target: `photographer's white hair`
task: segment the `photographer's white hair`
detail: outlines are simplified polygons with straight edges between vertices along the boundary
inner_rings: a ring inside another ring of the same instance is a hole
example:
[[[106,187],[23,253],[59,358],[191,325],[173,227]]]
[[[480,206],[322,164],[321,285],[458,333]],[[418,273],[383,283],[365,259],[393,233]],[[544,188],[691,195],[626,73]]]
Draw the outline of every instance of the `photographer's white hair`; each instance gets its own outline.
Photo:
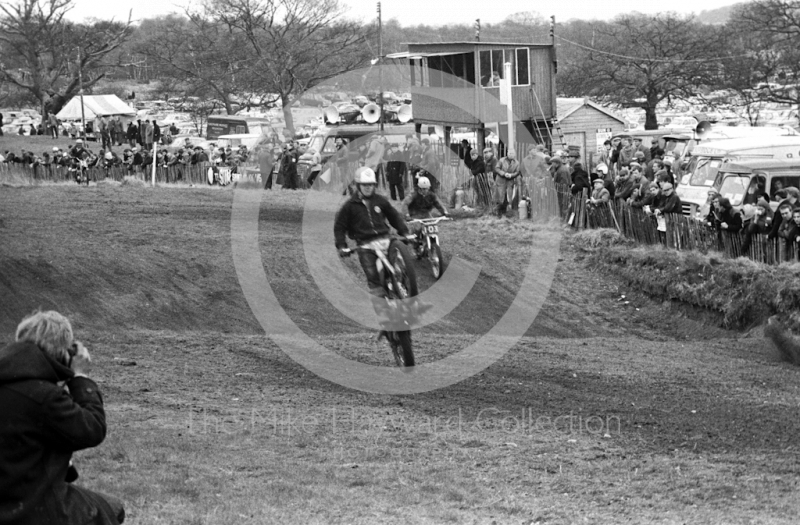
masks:
[[[68,319],[56,311],[37,311],[25,317],[17,327],[16,338],[17,342],[31,342],[37,345],[53,358],[59,361],[73,343],[73,330]]]

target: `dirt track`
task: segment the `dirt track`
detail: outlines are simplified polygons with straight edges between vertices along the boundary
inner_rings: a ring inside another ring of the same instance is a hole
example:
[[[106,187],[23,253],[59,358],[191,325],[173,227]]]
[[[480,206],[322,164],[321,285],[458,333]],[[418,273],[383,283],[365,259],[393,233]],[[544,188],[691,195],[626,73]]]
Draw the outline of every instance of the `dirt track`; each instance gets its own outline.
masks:
[[[522,470],[495,470],[490,476],[520,475],[498,481],[510,493],[533,489],[550,497],[551,510],[528,518],[567,523],[584,514],[598,522],[684,520],[695,522],[792,522],[800,510],[794,500],[800,468],[795,440],[800,430],[800,392],[797,371],[779,362],[763,340],[741,336],[686,317],[694,314],[619,288],[610,277],[589,272],[577,261],[565,235],[550,295],[526,337],[509,354],[481,374],[449,388],[415,396],[375,396],[347,390],[313,376],[289,359],[266,337],[250,311],[234,273],[230,244],[230,190],[98,187],[47,187],[43,188],[0,188],[0,340],[10,341],[20,316],[36,307],[55,308],[71,317],[80,336],[94,341],[111,421],[124,427],[135,421],[163,420],[167,427],[187,406],[208,407],[223,415],[231,407],[222,400],[234,397],[244,406],[314,407],[318,411],[358,406],[373,420],[398,411],[415,418],[459,415],[471,423],[483,417],[477,444],[460,443],[461,449],[492,464],[492,440],[512,439],[497,433],[509,414],[597,416],[619,421],[619,432],[609,440],[593,435],[579,436],[574,447],[544,431],[528,444]],[[369,363],[389,365],[389,352],[374,343],[374,336],[322,301],[305,265],[299,240],[302,194],[265,196],[260,218],[261,247],[266,274],[284,309],[304,331],[346,356]],[[498,220],[464,220],[442,228],[446,259],[458,252],[485,269],[468,298],[447,320],[415,333],[420,362],[433,361],[462,347],[490,328],[512,300],[520,281],[515,276],[523,249],[496,231],[516,227]],[[521,522],[525,516],[491,509],[465,511],[459,516],[500,517],[498,523]],[[618,481],[621,463],[638,472],[651,468],[652,479]],[[557,469],[573,471],[568,487],[551,485],[542,480]],[[123,427],[108,447],[123,447],[138,434]],[[90,465],[106,470],[108,457],[89,456]],[[475,476],[480,468],[465,462],[463,476]],[[436,443],[423,437],[418,444],[431,454]],[[140,503],[139,516],[158,515],[148,505]],[[578,514],[552,510],[559,505],[572,505]],[[682,466],[671,487],[666,473]],[[365,515],[345,515],[342,522],[359,522]],[[425,285],[431,285],[425,270],[420,270]],[[284,516],[300,517],[283,507]]]

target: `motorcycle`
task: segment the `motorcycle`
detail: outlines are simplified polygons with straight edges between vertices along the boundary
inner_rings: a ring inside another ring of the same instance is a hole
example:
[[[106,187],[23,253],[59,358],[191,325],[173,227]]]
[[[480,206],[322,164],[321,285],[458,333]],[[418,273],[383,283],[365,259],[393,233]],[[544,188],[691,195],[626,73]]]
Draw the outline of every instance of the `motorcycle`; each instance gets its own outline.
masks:
[[[398,311],[404,307],[401,300],[418,295],[418,290],[415,271],[411,261],[411,256],[405,243],[412,239],[394,236],[378,238],[354,249],[347,248],[341,251],[348,256],[357,251],[371,251],[377,255],[376,265],[381,279],[381,283],[386,293],[386,312],[390,319],[404,319],[403,312]],[[383,331],[381,335],[386,337],[391,347],[397,366],[410,367],[415,365],[415,361],[410,329],[399,331]],[[405,324],[409,324],[406,319]]]
[[[448,217],[444,216],[443,217],[424,219],[415,219],[407,221],[408,224],[419,223],[422,225],[422,230],[416,239],[417,243],[416,255],[418,260],[427,257],[431,267],[433,277],[438,280],[444,270],[444,263],[440,246],[438,231],[438,222],[445,220],[453,220]]]

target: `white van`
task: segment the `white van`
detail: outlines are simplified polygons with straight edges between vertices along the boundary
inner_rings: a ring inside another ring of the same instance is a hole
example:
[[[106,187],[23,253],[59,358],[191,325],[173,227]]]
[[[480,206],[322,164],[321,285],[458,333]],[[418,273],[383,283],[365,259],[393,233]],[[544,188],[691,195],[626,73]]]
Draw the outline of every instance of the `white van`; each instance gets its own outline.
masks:
[[[691,158],[676,192],[681,199],[684,215],[695,217],[698,208],[706,202],[709,188],[719,187],[718,177],[720,168],[724,162],[753,159],[800,160],[800,136],[773,136],[771,137],[753,137],[704,142],[696,146],[691,153]]]

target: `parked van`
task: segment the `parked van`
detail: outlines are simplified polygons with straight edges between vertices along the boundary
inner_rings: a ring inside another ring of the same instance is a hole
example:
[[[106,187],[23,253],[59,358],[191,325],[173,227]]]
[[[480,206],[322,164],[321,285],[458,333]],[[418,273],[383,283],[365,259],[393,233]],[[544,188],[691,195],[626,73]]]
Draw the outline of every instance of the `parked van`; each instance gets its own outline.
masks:
[[[206,129],[206,136],[207,140],[215,140],[222,135],[243,134],[268,134],[277,133],[279,130],[273,127],[270,119],[229,116],[220,116],[212,115],[208,117]]]
[[[720,195],[729,199],[734,207],[742,206],[756,203],[759,195],[765,193],[769,194],[771,207],[776,210],[779,200],[774,196],[778,191],[789,186],[800,189],[800,157],[793,161],[769,159],[771,160],[748,160],[724,163],[719,170],[720,183],[716,188]]]
[[[335,143],[337,138],[341,138],[347,144],[370,135],[381,133],[379,124],[357,124],[333,126],[312,137],[309,146],[314,148],[321,156],[323,165],[337,151]],[[415,124],[390,125],[385,123],[383,133],[389,142],[401,145],[406,143],[405,135],[411,133],[415,133]]]
[[[770,137],[753,137],[704,142],[696,146],[691,153],[691,158],[680,181],[677,191],[682,203],[684,215],[695,216],[698,208],[707,201],[708,190],[721,185],[719,171],[724,163],[751,159],[800,160],[800,136],[772,136]]]

